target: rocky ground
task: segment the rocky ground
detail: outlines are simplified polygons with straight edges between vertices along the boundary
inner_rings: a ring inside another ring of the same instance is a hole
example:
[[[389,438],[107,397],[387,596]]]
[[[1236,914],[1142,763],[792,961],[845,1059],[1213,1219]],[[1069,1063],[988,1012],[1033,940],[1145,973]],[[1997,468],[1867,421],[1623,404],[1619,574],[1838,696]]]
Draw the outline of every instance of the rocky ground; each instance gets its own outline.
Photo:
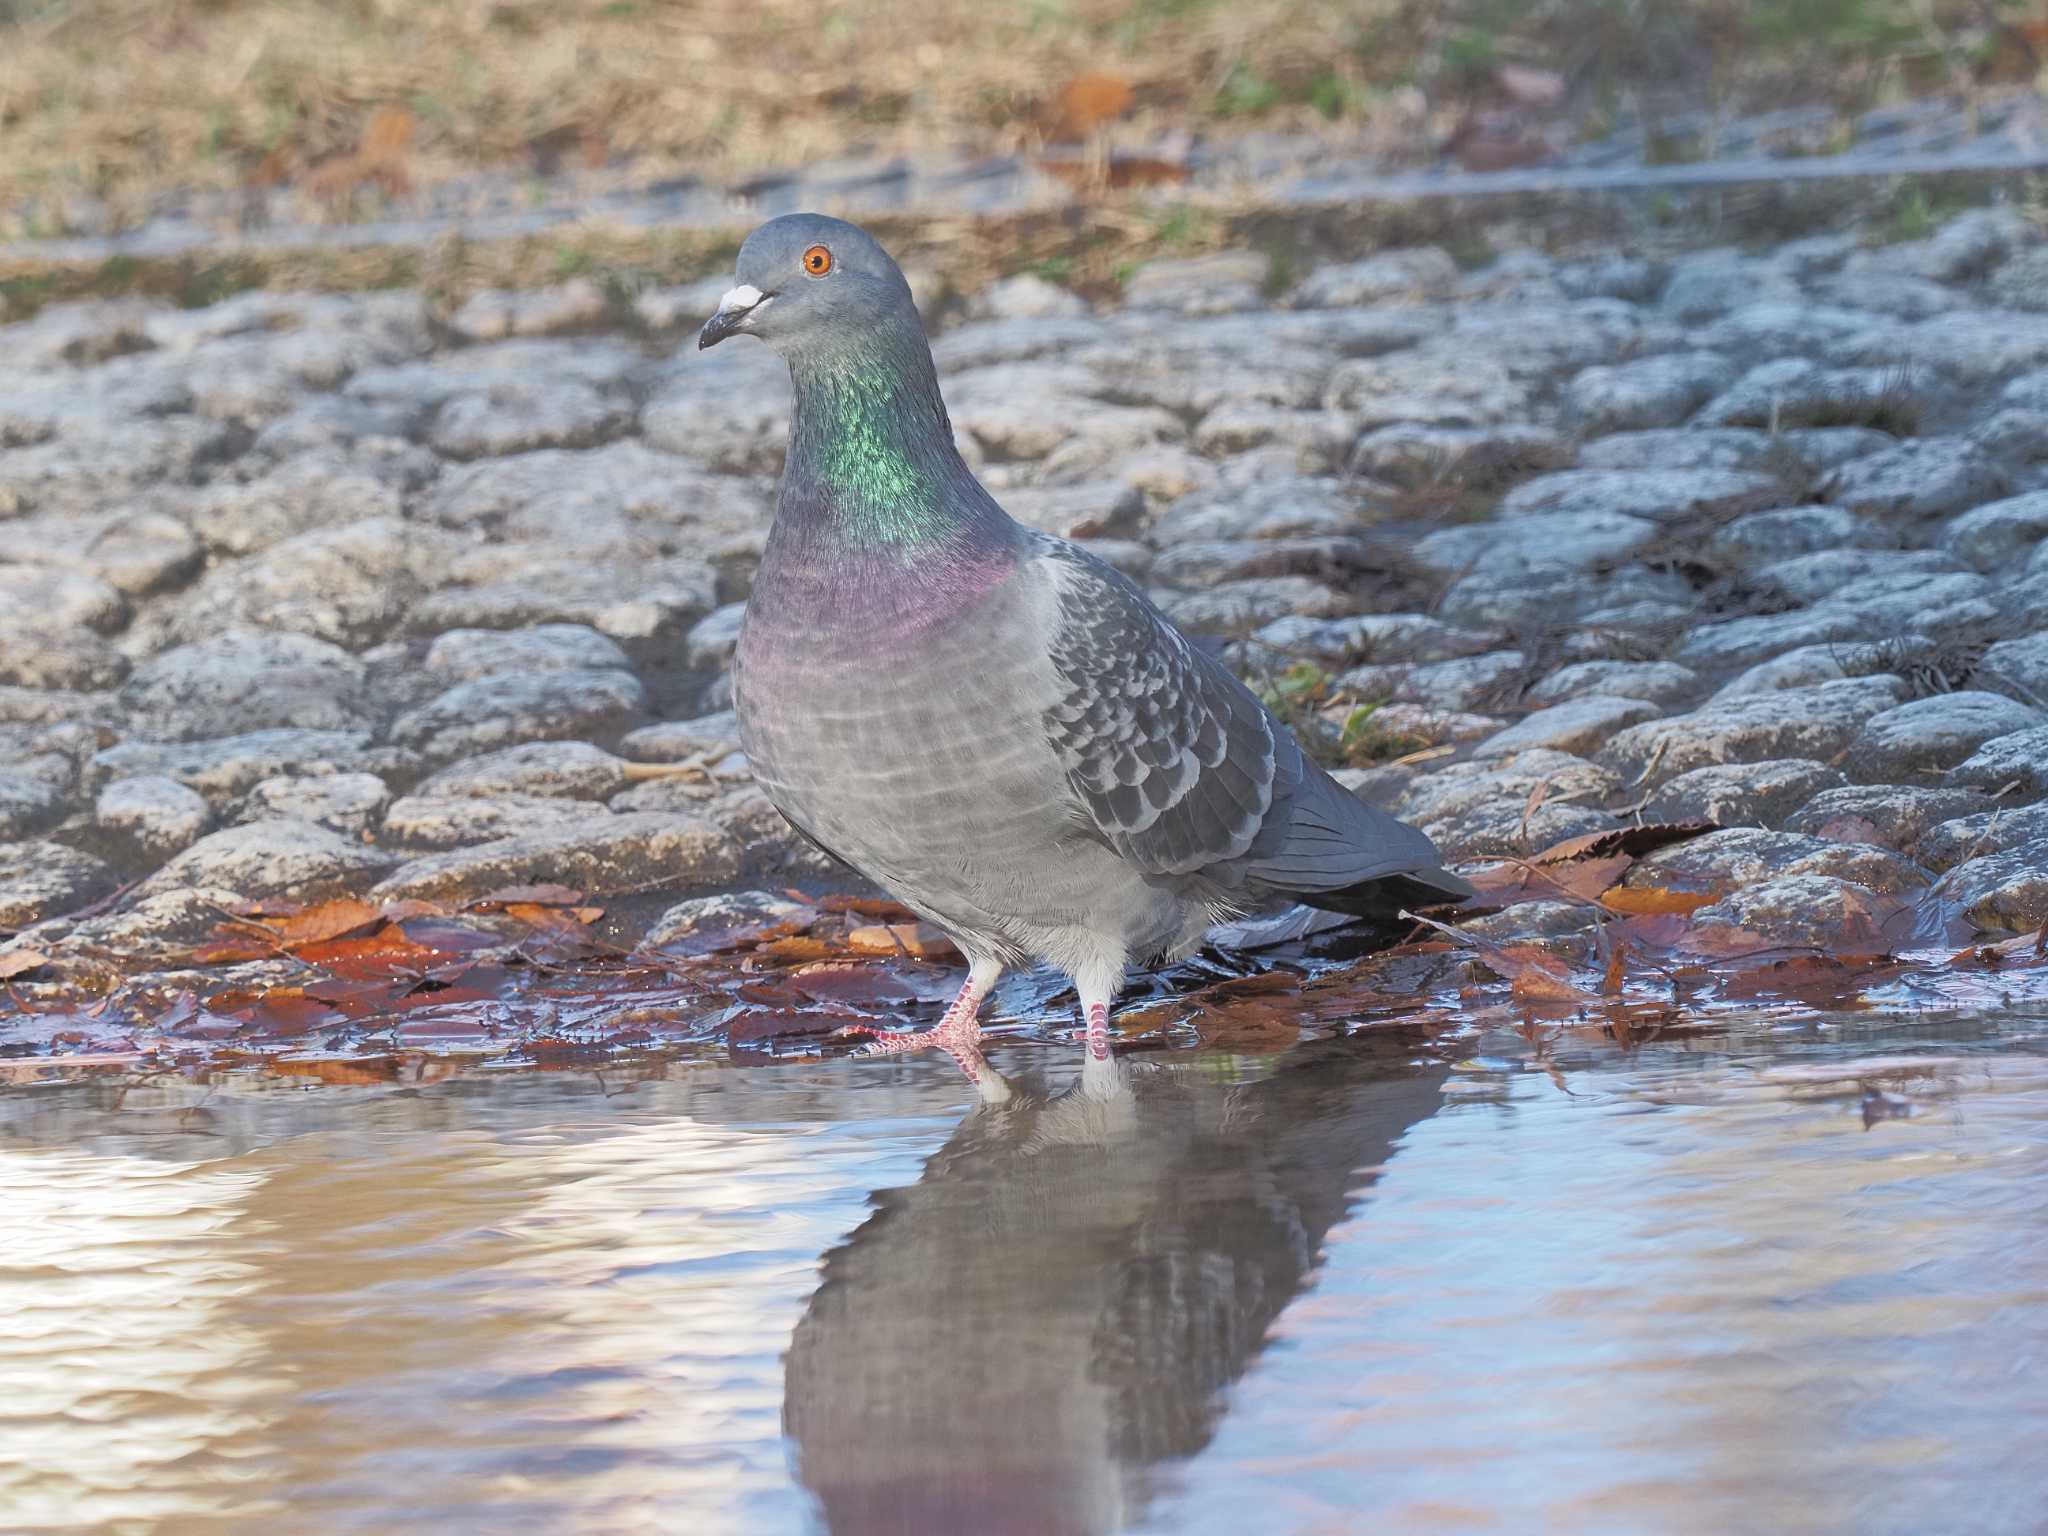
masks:
[[[1465,868],[1638,823],[1709,819],[1724,828],[1641,857],[1620,888],[1693,891],[1692,918],[1788,946],[2031,933],[2048,915],[2048,242],[2016,213],[1973,211],[1908,244],[1829,236],[1762,250],[1567,262],[1516,251],[1470,272],[1436,249],[1384,251],[1310,272],[1276,299],[1264,256],[1233,254],[1142,267],[1107,311],[1034,277],[1011,278],[929,317],[961,447],[1019,519],[1086,541],[1277,698],[1362,795],[1421,825]],[[786,423],[786,381],[765,348],[687,344],[717,285],[642,296],[640,334],[602,330],[613,312],[594,286],[481,296],[445,317],[406,291],[346,297],[256,293],[192,311],[127,299],[52,307],[0,331],[0,927],[0,952],[46,956],[38,981],[178,962],[237,905],[357,895],[451,903],[542,881],[646,896],[606,918],[616,944],[687,928],[718,892],[841,884],[751,786],[728,706],[727,659],[769,520]],[[1530,901],[1481,922],[1493,938],[1569,936],[1594,920],[1583,903]]]

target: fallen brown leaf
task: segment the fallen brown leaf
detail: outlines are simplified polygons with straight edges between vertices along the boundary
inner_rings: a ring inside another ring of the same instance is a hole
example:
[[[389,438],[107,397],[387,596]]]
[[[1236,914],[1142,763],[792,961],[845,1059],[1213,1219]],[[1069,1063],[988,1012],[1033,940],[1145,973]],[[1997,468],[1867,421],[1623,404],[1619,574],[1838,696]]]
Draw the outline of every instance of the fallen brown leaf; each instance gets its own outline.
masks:
[[[50,957],[43,952],[30,948],[21,948],[0,955],[0,980],[9,980],[26,974],[47,963]]]
[[[1600,899],[1609,910],[1628,915],[1687,915],[1720,899],[1720,892],[1681,891],[1652,886],[1616,887],[1606,892]]]

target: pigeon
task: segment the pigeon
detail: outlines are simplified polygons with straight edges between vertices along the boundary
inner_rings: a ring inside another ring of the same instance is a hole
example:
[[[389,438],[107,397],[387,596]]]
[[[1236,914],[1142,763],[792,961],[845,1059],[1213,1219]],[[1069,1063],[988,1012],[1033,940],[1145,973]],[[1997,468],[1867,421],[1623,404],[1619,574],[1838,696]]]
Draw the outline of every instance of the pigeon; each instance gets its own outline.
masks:
[[[1120,1082],[1109,1044],[1108,1014],[1129,969],[1185,957],[1220,920],[1299,905],[1379,918],[1471,895],[1423,833],[1363,803],[1335,782],[1222,662],[1181,633],[1127,577],[1075,544],[1016,523],[978,481],[957,450],[923,327],[904,276],[880,244],[853,223],[800,212],[759,225],[738,251],[735,279],[698,336],[700,350],[741,335],[759,338],[787,362],[793,388],[787,456],[773,522],[744,615],[731,677],[742,747],[765,794],[801,834],[945,932],[969,963],[965,983],[936,1026],[910,1033],[872,1031],[876,1051],[945,1049],[988,1103],[1010,1092],[980,1053],[978,1011],[1005,968],[1042,962],[1066,974],[1078,995],[1084,1093],[1116,1094]]]

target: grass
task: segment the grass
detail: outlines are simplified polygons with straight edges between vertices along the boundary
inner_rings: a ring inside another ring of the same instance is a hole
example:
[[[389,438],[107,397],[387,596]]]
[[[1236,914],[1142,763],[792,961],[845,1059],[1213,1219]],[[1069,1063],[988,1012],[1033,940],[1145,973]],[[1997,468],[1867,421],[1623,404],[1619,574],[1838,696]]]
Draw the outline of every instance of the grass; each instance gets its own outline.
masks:
[[[291,184],[331,218],[361,215],[402,191],[486,168],[541,175],[566,167],[630,164],[637,174],[734,178],[769,167],[946,145],[974,152],[1026,149],[1106,131],[1137,144],[1174,130],[1339,129],[1426,152],[1475,107],[1496,106],[1503,67],[1550,71],[1566,88],[1559,110],[1581,131],[1682,105],[1772,106],[1819,98],[1850,109],[1902,94],[2035,76],[2048,35],[2032,0],[782,0],[732,6],[708,0],[0,0],[0,233],[63,233],[80,194],[103,200],[116,222],[134,222],[165,192]]]

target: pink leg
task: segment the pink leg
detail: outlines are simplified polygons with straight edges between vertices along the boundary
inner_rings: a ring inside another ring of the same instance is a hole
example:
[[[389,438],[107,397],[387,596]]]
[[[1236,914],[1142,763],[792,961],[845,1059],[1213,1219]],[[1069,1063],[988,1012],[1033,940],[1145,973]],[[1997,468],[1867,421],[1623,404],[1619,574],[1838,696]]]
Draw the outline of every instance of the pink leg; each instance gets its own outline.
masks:
[[[1121,984],[1121,970],[1108,977],[1094,977],[1076,982],[1083,1023],[1084,1052],[1081,1090],[1089,1097],[1115,1097],[1122,1090],[1122,1075],[1111,1052],[1108,1022],[1110,1003]]]
[[[991,961],[975,961],[962,988],[936,1025],[923,1031],[886,1032],[874,1026],[852,1024],[839,1032],[873,1036],[865,1049],[870,1054],[892,1054],[937,1047],[948,1052],[985,1102],[1001,1102],[1010,1096],[1008,1085],[991,1069],[979,1048],[978,1010],[1001,973],[1001,964]]]

